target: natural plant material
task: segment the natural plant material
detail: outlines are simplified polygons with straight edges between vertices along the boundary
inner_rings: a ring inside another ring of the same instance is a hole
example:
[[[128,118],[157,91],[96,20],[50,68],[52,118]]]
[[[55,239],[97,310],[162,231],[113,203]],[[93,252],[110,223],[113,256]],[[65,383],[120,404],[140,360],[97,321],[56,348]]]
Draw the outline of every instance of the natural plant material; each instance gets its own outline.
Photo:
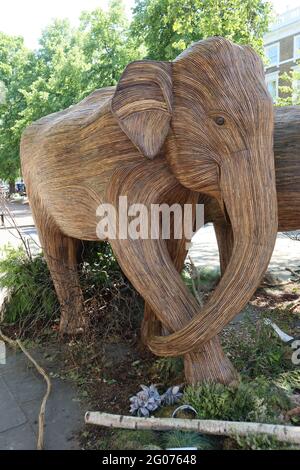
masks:
[[[227,387],[221,384],[214,384],[206,383],[196,387],[192,386],[186,387],[184,393],[182,401],[184,403],[192,406],[197,412],[197,416],[201,419],[227,419],[230,413],[232,391]]]
[[[239,436],[235,436],[235,440],[237,444],[237,449],[252,450],[286,450],[299,449],[299,446],[292,445],[288,443],[284,443],[279,441],[274,436],[262,435],[257,435]]]
[[[277,324],[273,323],[270,319],[266,318],[265,317],[264,322],[266,325],[270,325],[277,334],[280,339],[285,343],[289,343],[293,341],[294,339],[295,338],[289,335],[279,328]]]
[[[200,306],[203,306],[206,297],[208,293],[212,291],[216,286],[220,279],[220,273],[218,268],[213,268],[208,266],[202,267],[197,267],[194,263],[192,257],[189,257],[188,263],[186,264],[182,273],[182,277],[185,283],[190,289],[196,298]]]
[[[274,381],[277,386],[285,390],[289,393],[291,393],[295,390],[300,388],[300,368],[293,370],[281,373],[282,374],[278,375]]]
[[[211,450],[220,448],[220,440],[212,436],[205,436],[198,433],[185,431],[173,431],[165,434],[164,439],[164,447],[168,448],[194,447],[200,450]]]
[[[52,280],[46,262],[40,253],[32,259],[28,257],[23,248],[17,248],[7,247],[4,251],[4,257],[0,261],[0,287],[8,290],[8,296],[3,307],[3,319],[5,323],[26,322],[31,322],[35,323],[40,320],[48,320],[51,318],[55,318],[55,314],[59,312],[59,307]]]
[[[227,382],[233,379],[224,357],[215,353],[213,338],[235,316],[251,297],[268,264],[274,245],[278,228],[273,146],[273,113],[271,100],[264,79],[263,65],[258,56],[248,48],[235,45],[225,38],[213,37],[194,44],[173,62],[135,61],[127,66],[116,87],[98,90],[81,102],[60,113],[51,114],[27,128],[23,135],[21,145],[22,171],[43,247],[62,308],[60,333],[74,334],[81,325],[83,305],[79,280],[75,269],[78,239],[96,240],[95,210],[100,203],[110,203],[116,207],[120,196],[126,194],[128,204],[138,201],[147,205],[164,203],[195,204],[203,190],[214,195],[219,191],[231,219],[234,235],[235,244],[227,274],[221,280],[209,301],[202,310],[182,282],[172,261],[181,258],[185,240],[167,243],[163,240],[125,239],[122,234],[110,237],[110,243],[123,270],[153,311],[152,316],[164,324],[171,334],[158,336],[150,321],[144,323],[143,335],[151,351],[160,356],[186,356],[185,373],[189,382],[203,381],[207,376]],[[216,154],[222,163],[222,188],[215,172]],[[251,158],[246,159],[240,147],[243,140]],[[209,119],[202,119],[205,107],[210,110]],[[228,116],[214,114],[216,110],[226,109]],[[210,341],[210,355],[202,356]],[[74,189],[74,200],[70,199],[70,187]],[[220,67],[226,72],[219,81]],[[199,150],[204,148],[209,149],[204,156]],[[228,125],[234,138],[228,138]],[[258,202],[257,211],[249,210]],[[187,85],[193,76],[193,88]],[[239,159],[226,158],[236,154]],[[223,141],[225,131],[226,146]]]
[[[278,422],[278,417],[280,412],[288,410],[290,406],[290,401],[288,396],[274,384],[268,382],[265,378],[260,377],[250,382],[242,382],[236,387],[230,387],[219,384],[206,383],[196,387],[192,386],[186,387],[183,397],[183,402],[192,406],[197,412],[197,417],[204,419],[218,419],[242,421],[263,422]]]
[[[109,449],[116,450],[143,450],[147,448],[149,450],[159,448],[159,442],[158,437],[156,433],[150,430],[141,431],[135,430],[129,430],[121,429],[115,431],[110,441],[109,445]]]
[[[137,395],[130,398],[131,405],[130,406],[130,411],[133,415],[142,416],[149,416],[149,413],[158,409],[161,405],[166,406],[171,406],[179,402],[184,394],[180,390],[180,386],[173,386],[168,388],[164,394],[160,395],[155,385],[151,384],[149,388],[148,386],[141,385],[142,391],[138,392]]]
[[[254,378],[260,375],[264,375],[270,377],[275,377],[280,373],[295,367],[291,361],[291,351],[289,346],[282,342],[278,336],[269,325],[266,325],[262,319],[256,322],[247,315],[237,329],[232,329],[226,333],[224,344],[225,351],[229,353],[233,363],[242,375],[250,378]],[[276,318],[276,322],[281,326],[282,322],[281,318]],[[282,326],[286,331],[286,325],[282,325]],[[270,311],[267,315],[270,316]]]
[[[143,312],[143,301],[139,295],[132,286],[122,271],[114,256],[110,245],[106,242],[86,242],[81,257],[81,262],[79,266],[79,273],[83,294],[86,312],[89,319],[90,327],[89,332],[94,332],[98,339],[107,340],[113,337],[120,337],[127,340],[132,338],[133,331],[137,334],[142,320]]]
[[[174,386],[167,389],[167,390],[161,397],[162,404],[168,406],[173,405],[179,402],[181,399],[184,393],[180,392],[180,386]]]
[[[262,0],[207,0],[183,0],[179,1],[171,0],[136,0],[133,14],[132,35],[137,44],[144,41],[148,51],[148,56],[152,59],[167,60],[174,57],[183,50],[191,43],[204,37],[217,36],[227,37],[241,44],[248,44],[259,50],[263,51],[263,33],[267,32],[271,9],[269,3]]]
[[[137,395],[130,398],[131,405],[130,406],[130,412],[134,415],[148,417],[151,413],[159,408],[161,404],[161,397],[155,385],[151,384],[150,387],[145,386],[141,384],[142,391],[138,392]]]
[[[168,357],[164,358],[160,358],[155,362],[154,367],[155,371],[159,374],[163,381],[168,381],[172,378],[173,378],[177,377],[183,373],[183,362],[182,357]]]

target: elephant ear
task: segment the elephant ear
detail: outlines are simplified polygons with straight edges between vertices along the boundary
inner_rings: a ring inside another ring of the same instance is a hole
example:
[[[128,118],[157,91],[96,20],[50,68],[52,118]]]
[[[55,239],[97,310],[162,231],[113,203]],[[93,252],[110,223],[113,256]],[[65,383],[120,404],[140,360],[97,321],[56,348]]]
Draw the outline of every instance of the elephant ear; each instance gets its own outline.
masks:
[[[165,140],[169,130],[172,111],[172,63],[164,62],[148,61],[147,60],[131,62],[126,68],[119,81],[114,95],[112,101],[112,112],[117,119],[121,128],[144,156],[153,159],[159,152]]]

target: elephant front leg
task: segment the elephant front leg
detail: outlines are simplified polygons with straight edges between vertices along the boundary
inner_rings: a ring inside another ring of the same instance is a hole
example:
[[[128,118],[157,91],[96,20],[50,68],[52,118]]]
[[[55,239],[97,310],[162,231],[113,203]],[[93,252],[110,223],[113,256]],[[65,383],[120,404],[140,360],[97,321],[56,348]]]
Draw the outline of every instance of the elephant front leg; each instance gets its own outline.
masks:
[[[207,382],[213,382],[228,385],[237,380],[238,374],[233,365],[223,350],[218,335],[205,344],[203,348],[198,351],[194,351],[184,356],[184,365],[185,375],[187,382],[193,384]]]
[[[146,343],[149,344],[148,338],[156,334],[158,325],[157,319],[163,325],[166,332],[176,332],[183,328],[197,312],[199,307],[195,299],[187,289],[178,273],[182,269],[186,253],[185,239],[177,241],[148,238],[144,239],[116,238],[110,240],[113,250],[123,271],[136,289],[146,301],[146,317],[143,324],[143,335]],[[197,203],[199,195],[185,189],[179,185],[164,164],[150,162],[145,169],[146,164],[116,172],[106,194],[106,201],[118,208],[119,196],[127,196],[129,208],[132,203],[142,203],[146,206],[148,211],[153,204],[166,203],[170,205],[176,202],[180,204],[189,203],[193,205]],[[217,339],[213,338],[197,349],[197,345],[190,344],[192,351],[185,354],[185,368],[187,383],[193,383],[207,381],[230,383],[236,378],[235,370],[223,351]],[[175,347],[171,352],[167,347],[158,354],[164,356],[176,356]]]
[[[233,365],[222,349],[219,337],[217,336],[205,344],[205,346],[198,351],[194,351],[184,356],[184,368],[186,381],[191,384],[207,382],[214,382],[226,384],[230,384],[237,379],[237,373]],[[178,272],[182,272],[187,253],[185,240],[180,240],[172,239],[167,241],[167,245],[170,256]],[[147,335],[149,331],[153,334],[160,334],[164,330],[151,308],[148,304],[145,305],[144,318],[141,330],[144,343],[147,343]]]
[[[221,342],[219,336],[217,336],[205,344],[203,348],[198,352],[193,352],[185,356],[185,373],[192,383],[209,381],[229,384],[236,380],[238,376],[238,374],[233,365],[222,349]],[[214,225],[219,248],[221,275],[224,274],[232,252],[233,240],[231,226],[225,223],[223,224]]]

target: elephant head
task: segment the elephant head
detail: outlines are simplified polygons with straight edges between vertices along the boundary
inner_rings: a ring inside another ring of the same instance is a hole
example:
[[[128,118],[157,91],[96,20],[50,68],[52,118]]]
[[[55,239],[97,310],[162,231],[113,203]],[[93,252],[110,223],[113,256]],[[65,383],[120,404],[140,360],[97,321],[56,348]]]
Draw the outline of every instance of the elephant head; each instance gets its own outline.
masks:
[[[149,340],[149,346],[157,355],[178,355],[187,353],[215,336],[243,307],[250,299],[267,267],[274,247],[278,227],[273,147],[273,104],[265,84],[263,65],[261,60],[251,48],[235,45],[224,38],[212,38],[194,44],[173,62],[140,61],[128,65],[121,78],[112,101],[112,110],[122,129],[146,159],[161,158],[161,149],[176,180],[185,188],[217,198],[225,216],[231,223],[234,236],[234,246],[231,260],[221,281],[202,310],[196,304],[179,286],[179,275],[175,284],[170,280],[168,299],[182,308],[190,308],[190,320],[178,331],[164,337],[152,336]],[[170,260],[164,258],[163,263],[167,270]],[[154,311],[159,308],[153,303]],[[162,308],[167,309],[166,303]]]

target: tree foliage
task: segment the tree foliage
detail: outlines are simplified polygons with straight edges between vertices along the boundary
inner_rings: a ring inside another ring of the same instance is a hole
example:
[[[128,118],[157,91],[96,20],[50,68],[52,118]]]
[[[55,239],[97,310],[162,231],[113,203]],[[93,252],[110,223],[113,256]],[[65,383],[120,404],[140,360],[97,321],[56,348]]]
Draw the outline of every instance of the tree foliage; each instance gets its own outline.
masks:
[[[279,88],[280,96],[275,103],[279,106],[300,105],[300,72],[297,68],[293,70],[285,73],[280,76],[280,84]]]
[[[262,0],[171,0],[137,0],[131,24],[125,14],[122,0],[111,0],[107,12],[99,8],[90,12],[82,12],[78,28],[73,28],[67,20],[55,20],[43,31],[36,51],[27,51],[22,38],[9,36],[0,32],[0,178],[13,181],[19,172],[19,145],[22,132],[27,125],[43,116],[63,109],[79,101],[95,89],[116,84],[127,63],[146,56],[155,59],[172,59],[192,42],[213,35],[223,35],[239,43],[250,43],[260,51],[262,44],[262,35],[266,31],[270,10],[270,5]]]
[[[112,0],[107,11],[97,9],[91,12],[82,12],[79,28],[72,28],[68,20],[55,20],[43,31],[36,51],[28,51],[24,46],[22,38],[16,38],[0,33],[0,179],[13,179],[17,176],[19,169],[19,145],[22,132],[27,125],[43,116],[66,108],[82,99],[94,89],[116,84],[121,73],[128,62],[142,57],[142,48],[136,48],[129,34],[129,24],[120,1]]]
[[[0,80],[1,84],[0,115],[0,176],[4,179],[14,179],[18,171],[19,165],[19,146],[20,134],[15,128],[16,123],[25,106],[25,100],[20,88],[29,86],[33,79],[35,64],[34,54],[24,48],[23,39],[18,37],[13,37],[0,33]]]
[[[257,51],[262,52],[263,40],[263,34],[267,31],[271,12],[271,4],[263,0],[180,0],[136,0],[134,11],[134,17],[131,28],[132,34],[138,41],[144,41],[148,51],[149,58],[160,60],[171,60],[194,41],[212,36],[223,36],[237,43],[252,45]]]

